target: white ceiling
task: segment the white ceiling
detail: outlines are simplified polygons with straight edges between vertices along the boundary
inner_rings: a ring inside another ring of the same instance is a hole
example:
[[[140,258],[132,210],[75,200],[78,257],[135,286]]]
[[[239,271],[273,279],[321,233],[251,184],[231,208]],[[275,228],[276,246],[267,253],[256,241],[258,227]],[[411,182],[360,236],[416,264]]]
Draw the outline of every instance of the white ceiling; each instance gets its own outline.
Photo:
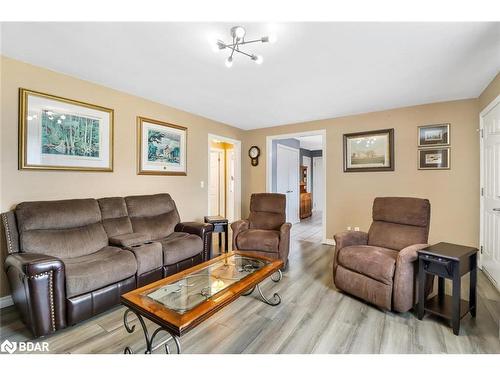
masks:
[[[212,37],[225,37],[233,24],[223,23],[2,23],[2,54],[133,94],[245,129],[264,127],[340,116],[432,102],[477,97],[500,69],[500,23],[286,23],[282,24],[244,23],[249,38],[266,35],[271,28],[279,40],[274,44],[257,44],[250,50],[263,55],[264,63],[258,66],[248,59],[237,56],[231,69],[224,67],[225,51],[214,53],[208,41]]]
[[[296,139],[300,141],[300,148],[306,149],[309,150],[318,150],[322,149],[322,136],[320,135],[314,135],[310,136],[306,136],[298,137]]]

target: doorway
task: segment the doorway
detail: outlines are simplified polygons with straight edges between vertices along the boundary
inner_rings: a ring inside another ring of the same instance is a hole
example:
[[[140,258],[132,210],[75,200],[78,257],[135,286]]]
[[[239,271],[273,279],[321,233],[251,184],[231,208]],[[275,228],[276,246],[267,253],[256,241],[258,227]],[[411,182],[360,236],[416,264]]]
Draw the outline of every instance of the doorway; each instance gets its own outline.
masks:
[[[499,96],[482,111],[480,115],[480,126],[481,136],[480,141],[481,163],[480,232],[480,247],[481,251],[480,260],[481,266],[484,273],[500,291],[500,96]]]
[[[329,244],[333,241],[328,240],[326,234],[326,210],[325,187],[326,181],[325,177],[326,161],[326,130],[287,134],[267,137],[267,191],[281,193],[286,195],[287,221],[293,224],[300,223],[302,227],[313,223],[318,230],[317,236],[314,240]]]
[[[212,216],[221,216],[228,219],[229,223],[240,219],[241,213],[241,184],[240,175],[241,167],[240,163],[241,159],[241,142],[237,140],[217,135],[208,134],[208,200],[207,215]]]

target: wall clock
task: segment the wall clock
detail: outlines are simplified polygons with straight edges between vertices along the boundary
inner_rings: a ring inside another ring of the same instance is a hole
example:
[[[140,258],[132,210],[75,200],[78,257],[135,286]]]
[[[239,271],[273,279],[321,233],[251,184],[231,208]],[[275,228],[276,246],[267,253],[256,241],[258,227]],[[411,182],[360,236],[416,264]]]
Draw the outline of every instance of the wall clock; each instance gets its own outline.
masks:
[[[255,146],[251,146],[249,150],[249,153],[248,153],[251,160],[251,165],[253,166],[257,166],[258,164],[258,158],[260,155],[260,151],[259,147]]]

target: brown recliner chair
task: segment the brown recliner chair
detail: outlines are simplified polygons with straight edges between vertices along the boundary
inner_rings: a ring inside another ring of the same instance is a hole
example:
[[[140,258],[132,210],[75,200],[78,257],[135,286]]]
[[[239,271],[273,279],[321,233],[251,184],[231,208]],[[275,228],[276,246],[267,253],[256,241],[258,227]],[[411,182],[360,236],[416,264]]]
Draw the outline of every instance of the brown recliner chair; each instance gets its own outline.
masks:
[[[335,235],[336,247],[333,270],[334,282],[338,288],[384,309],[405,312],[411,309],[414,305],[416,292],[415,283],[417,251],[427,246],[430,218],[430,202],[426,199],[395,197],[375,198],[373,206],[373,222],[368,233],[357,231],[347,231]],[[427,295],[431,291],[433,278],[429,278],[426,289]]]
[[[233,234],[232,238],[233,250],[238,250],[282,260],[285,268],[287,264],[289,251],[291,223],[286,223],[286,195],[273,193],[259,193],[257,194],[252,194],[250,202],[250,214],[247,220],[240,220],[231,224]]]

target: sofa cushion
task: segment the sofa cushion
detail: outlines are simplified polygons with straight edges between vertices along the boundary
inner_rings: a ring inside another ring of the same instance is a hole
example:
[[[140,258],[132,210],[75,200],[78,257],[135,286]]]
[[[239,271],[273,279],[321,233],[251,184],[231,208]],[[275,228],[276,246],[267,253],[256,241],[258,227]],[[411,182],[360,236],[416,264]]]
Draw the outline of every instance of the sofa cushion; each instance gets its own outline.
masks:
[[[80,227],[87,225],[96,223],[101,221],[101,213],[96,199],[75,199],[71,200],[47,201],[23,202],[16,206],[16,215],[19,231],[22,232],[29,230],[48,229],[62,229]]]
[[[396,260],[398,255],[397,251],[392,250],[380,247],[364,245],[352,246],[345,247],[339,250],[338,258],[338,263],[348,269],[367,276],[370,277],[387,285],[392,285]]]
[[[61,258],[79,257],[84,255],[91,254],[108,245],[108,238],[104,229],[100,223],[96,223],[76,228],[30,230],[21,232],[20,239],[22,252],[31,253],[40,253]]]
[[[97,200],[101,211],[103,225],[109,237],[112,237],[133,232],[132,225],[128,213],[124,198],[120,197],[111,197],[107,198],[102,198]]]
[[[174,232],[176,225],[180,222],[180,218],[175,203],[169,194],[156,194],[158,195],[135,196],[126,197],[125,200],[130,219],[132,223],[133,232],[147,234],[153,240],[159,240],[168,236]]]
[[[183,232],[174,232],[165,238],[159,241],[162,245],[163,253],[163,265],[171,265],[194,256],[202,252],[203,250],[203,241],[199,236]]]
[[[62,259],[65,265],[66,281],[66,295],[68,298],[90,292],[125,279],[136,274],[137,266],[136,260],[132,252],[114,247],[107,246],[94,253],[74,258]]]
[[[239,233],[236,239],[237,243],[237,248],[240,250],[253,250],[267,252],[279,252],[280,231],[257,229],[249,229]]]

